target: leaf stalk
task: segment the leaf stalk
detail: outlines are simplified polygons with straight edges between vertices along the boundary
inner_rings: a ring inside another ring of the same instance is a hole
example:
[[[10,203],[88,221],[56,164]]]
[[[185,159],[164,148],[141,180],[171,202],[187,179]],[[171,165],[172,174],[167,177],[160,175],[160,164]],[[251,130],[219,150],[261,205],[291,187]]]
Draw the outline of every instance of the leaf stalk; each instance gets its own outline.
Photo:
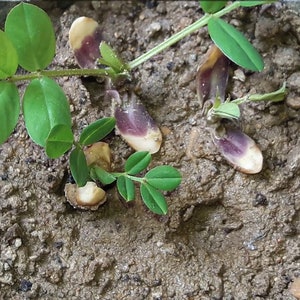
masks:
[[[207,24],[211,17],[220,17],[226,14],[239,7],[240,7],[240,1],[235,1],[221,10],[213,14],[206,14],[201,18],[192,24],[172,36],[153,48],[127,64],[128,70],[130,70],[140,65],[154,56],[158,54],[171,46],[185,37],[199,29]],[[111,67],[103,69],[72,69],[50,70],[43,70],[26,74],[13,75],[5,81],[14,82],[26,80],[30,80],[44,76],[51,77],[78,76],[118,76],[124,76],[128,77],[129,75],[127,70],[116,75],[114,71]]]

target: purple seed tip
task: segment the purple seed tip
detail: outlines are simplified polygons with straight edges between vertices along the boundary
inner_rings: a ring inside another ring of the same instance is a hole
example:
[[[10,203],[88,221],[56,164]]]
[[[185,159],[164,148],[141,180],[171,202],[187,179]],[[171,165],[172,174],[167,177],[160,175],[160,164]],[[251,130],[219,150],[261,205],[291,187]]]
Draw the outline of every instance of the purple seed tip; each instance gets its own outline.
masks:
[[[144,105],[132,99],[130,103],[125,104],[121,107],[119,106],[115,108],[116,126],[120,134],[127,142],[131,147],[138,151],[148,151],[152,153],[159,151],[162,139],[162,135],[160,130],[154,121],[145,108]]]
[[[229,61],[227,57],[214,45],[209,49],[209,50],[203,64],[199,67],[196,78],[197,93],[202,106],[206,100],[214,100],[218,95],[223,102],[225,99],[225,94],[227,85],[229,68]]]
[[[95,68],[97,60],[100,56],[99,46],[102,39],[102,32],[100,28],[98,23],[94,20],[90,18],[84,17],[80,17],[75,20],[71,26],[69,33],[69,39],[70,45],[74,52],[75,57],[80,67],[85,68]]]
[[[226,133],[220,137],[214,136],[214,140],[220,151],[224,157],[230,163],[237,169],[242,172],[248,174],[255,174],[260,172],[262,168],[263,162],[263,158],[262,154],[260,150],[254,141],[248,136],[241,131],[237,129],[230,128],[226,128]]]

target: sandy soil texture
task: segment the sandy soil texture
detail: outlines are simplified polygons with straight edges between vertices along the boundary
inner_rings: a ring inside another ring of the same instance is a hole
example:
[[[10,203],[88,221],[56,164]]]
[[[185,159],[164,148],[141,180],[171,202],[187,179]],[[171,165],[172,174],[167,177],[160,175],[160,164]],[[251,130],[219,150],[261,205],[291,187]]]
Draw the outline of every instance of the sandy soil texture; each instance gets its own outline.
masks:
[[[300,26],[299,7],[279,3],[250,9],[239,9],[224,18],[243,32],[264,57],[265,69],[260,73],[252,73],[234,66],[228,92],[233,99],[249,93],[263,93],[278,89],[285,80],[290,91],[283,103],[254,103],[242,106],[241,128],[258,143],[265,157],[262,173],[255,175],[240,174],[225,162],[212,143],[200,111],[195,89],[195,77],[196,71],[211,43],[205,28],[199,30],[134,70],[132,84],[136,89],[139,97],[165,134],[161,151],[153,156],[152,166],[169,164],[179,169],[183,176],[183,182],[174,192],[166,194],[169,207],[167,216],[159,217],[152,214],[144,207],[140,199],[129,205],[122,202],[114,187],[108,190],[108,201],[95,212],[76,210],[67,203],[62,190],[69,176],[68,155],[56,160],[49,160],[43,150],[28,138],[22,116],[16,129],[7,142],[0,147],[0,299],[63,299],[140,300],[145,299],[204,300],[208,299],[241,300],[255,299],[290,300],[296,299],[290,292],[291,283],[300,275],[300,246],[299,241],[300,219],[300,54]],[[42,4],[49,14],[54,24],[57,38],[57,53],[51,68],[75,68],[76,63],[68,45],[68,30],[75,18],[83,15],[96,19],[102,27],[109,42],[125,60],[132,60],[204,15],[197,1],[150,1],[146,3],[129,1],[80,1],[73,3],[65,1],[64,6],[55,2]],[[103,99],[105,84],[93,78],[65,78],[58,79],[70,102],[75,134],[100,117],[111,115],[111,104]],[[119,136],[113,134],[107,138],[113,152],[114,168],[119,169],[132,151]],[[20,90],[24,90],[26,83],[20,83]]]

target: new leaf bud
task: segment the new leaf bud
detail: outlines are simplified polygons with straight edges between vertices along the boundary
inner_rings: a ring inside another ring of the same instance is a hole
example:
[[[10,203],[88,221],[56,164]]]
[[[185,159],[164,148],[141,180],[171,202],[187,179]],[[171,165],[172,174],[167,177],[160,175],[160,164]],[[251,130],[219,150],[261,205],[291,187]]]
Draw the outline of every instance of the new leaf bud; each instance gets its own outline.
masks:
[[[227,85],[229,70],[229,61],[227,57],[226,57],[214,44],[209,50],[204,61],[197,71],[196,82],[197,94],[202,107],[205,101],[210,100],[214,101],[217,96],[219,97],[222,102],[225,100],[225,94]]]

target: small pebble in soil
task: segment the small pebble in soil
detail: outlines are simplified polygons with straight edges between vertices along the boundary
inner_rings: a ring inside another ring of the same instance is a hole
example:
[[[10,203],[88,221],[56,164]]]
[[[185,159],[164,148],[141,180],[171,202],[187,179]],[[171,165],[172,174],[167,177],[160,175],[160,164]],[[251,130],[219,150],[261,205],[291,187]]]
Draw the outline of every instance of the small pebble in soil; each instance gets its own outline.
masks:
[[[162,27],[160,23],[158,22],[153,22],[153,24],[152,22],[148,28],[149,36],[150,37],[154,36],[157,32],[161,31]]]
[[[158,5],[157,0],[146,0],[145,3],[145,4],[148,9],[152,9],[156,7]]]
[[[233,231],[237,231],[241,229],[243,227],[243,223],[241,222],[234,222],[230,224],[226,224],[223,229],[225,234],[229,234],[230,233]]]
[[[59,241],[55,242],[54,243],[54,247],[58,249],[61,249],[63,247],[64,243],[65,242]]]
[[[300,276],[299,278],[295,278],[293,282],[290,287],[290,291],[293,296],[297,299],[300,299]]]
[[[288,106],[294,109],[300,109],[300,97],[292,95],[290,97],[290,94],[287,98],[286,102]]]
[[[4,173],[6,174],[2,174],[0,177],[2,181],[6,181],[8,178],[8,174]]]
[[[244,72],[240,69],[238,69],[234,71],[234,74],[233,79],[240,80],[238,81],[245,82],[246,77],[245,76]]]
[[[31,157],[29,157],[25,159],[25,163],[28,164],[32,164],[36,161]]]
[[[300,85],[300,72],[296,72],[292,74],[292,75],[288,77],[287,82],[289,88],[293,90],[297,91]]]
[[[257,193],[254,200],[253,200],[252,204],[254,207],[261,206],[267,206],[268,204],[268,202],[266,196],[260,193]]]
[[[169,71],[171,71],[173,69],[174,65],[174,63],[172,62],[168,62],[166,66]]]
[[[284,68],[287,70],[292,70],[296,69],[300,67],[300,58],[298,54],[297,50],[293,49],[289,47],[279,47],[274,55],[274,61],[277,65],[280,68]]]
[[[25,292],[30,291],[32,287],[32,283],[30,281],[23,279],[22,279],[20,283],[20,286],[19,287],[21,291]]]

